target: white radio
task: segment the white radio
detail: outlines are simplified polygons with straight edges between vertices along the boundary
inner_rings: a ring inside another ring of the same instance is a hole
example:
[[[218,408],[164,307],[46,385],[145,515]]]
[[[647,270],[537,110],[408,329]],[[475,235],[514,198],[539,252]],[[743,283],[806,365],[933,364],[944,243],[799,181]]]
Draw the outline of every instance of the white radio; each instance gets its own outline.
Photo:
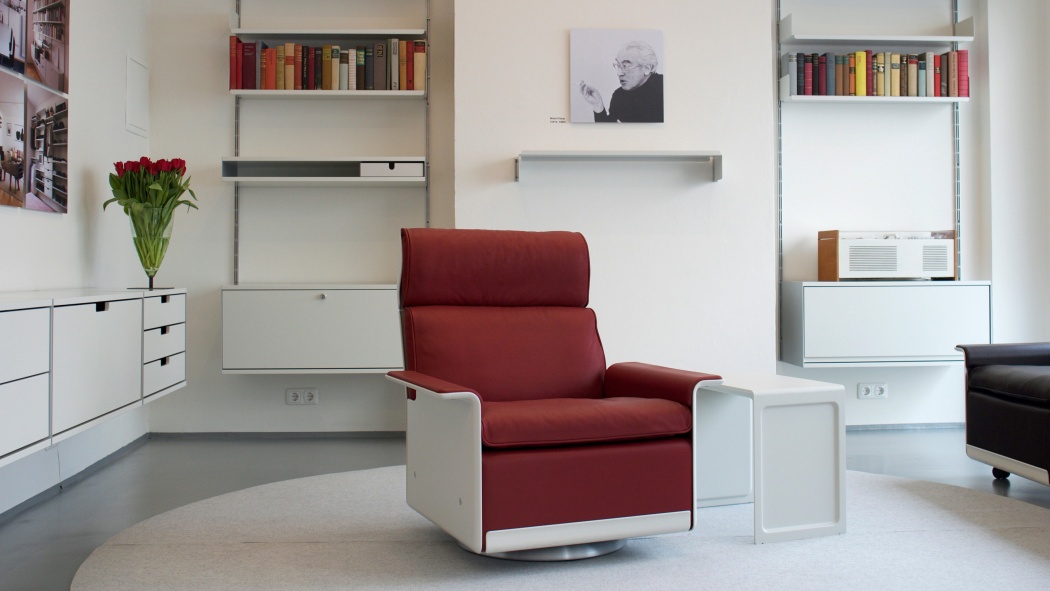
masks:
[[[956,279],[955,255],[956,251],[955,231],[905,231],[899,232],[830,230],[818,232],[818,280],[823,281],[837,281],[847,279]]]

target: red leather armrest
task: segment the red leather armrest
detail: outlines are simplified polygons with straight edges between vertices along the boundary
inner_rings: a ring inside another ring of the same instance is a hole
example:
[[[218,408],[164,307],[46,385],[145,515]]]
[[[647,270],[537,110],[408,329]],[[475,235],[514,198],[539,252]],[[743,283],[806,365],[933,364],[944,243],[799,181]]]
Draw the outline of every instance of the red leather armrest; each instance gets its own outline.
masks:
[[[421,389],[429,390],[438,394],[444,394],[458,392],[468,392],[472,393],[480,399],[481,397],[476,391],[432,376],[415,371],[390,371],[387,375],[395,379],[417,387]],[[409,399],[415,399],[415,392],[410,387],[408,395]]]
[[[604,397],[626,397],[659,398],[675,401],[691,408],[693,391],[698,383],[702,381],[722,379],[717,375],[690,371],[634,362],[615,364],[609,367],[605,376]]]

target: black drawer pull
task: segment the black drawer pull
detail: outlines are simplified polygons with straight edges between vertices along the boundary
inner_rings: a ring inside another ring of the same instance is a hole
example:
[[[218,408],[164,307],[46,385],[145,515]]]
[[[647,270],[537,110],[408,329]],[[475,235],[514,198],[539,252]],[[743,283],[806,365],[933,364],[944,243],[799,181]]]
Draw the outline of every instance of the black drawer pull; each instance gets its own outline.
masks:
[[[95,305],[95,312],[106,312],[109,308],[109,302],[97,302]]]
[[[160,300],[161,304],[165,304],[169,303],[170,296],[166,295],[160,296]]]
[[[165,357],[160,360],[160,364],[162,367],[167,365],[171,362],[169,357]]]
[[[167,335],[170,331],[170,327],[166,326],[160,328],[160,334],[163,335]]]

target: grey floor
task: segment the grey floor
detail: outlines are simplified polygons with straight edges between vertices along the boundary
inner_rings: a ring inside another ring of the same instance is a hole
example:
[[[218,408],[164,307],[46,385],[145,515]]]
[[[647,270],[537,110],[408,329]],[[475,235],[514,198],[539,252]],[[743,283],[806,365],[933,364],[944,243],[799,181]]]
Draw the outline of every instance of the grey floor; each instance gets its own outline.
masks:
[[[67,591],[77,569],[94,548],[122,530],[146,518],[198,500],[260,484],[313,475],[402,464],[404,460],[404,441],[398,438],[247,438],[155,437],[128,451],[57,495],[30,508],[0,526],[0,591]],[[935,481],[1005,495],[1050,509],[1050,488],[1014,476],[1007,483],[993,481],[988,467],[965,457],[963,429],[911,430],[852,431],[847,434],[848,469]]]

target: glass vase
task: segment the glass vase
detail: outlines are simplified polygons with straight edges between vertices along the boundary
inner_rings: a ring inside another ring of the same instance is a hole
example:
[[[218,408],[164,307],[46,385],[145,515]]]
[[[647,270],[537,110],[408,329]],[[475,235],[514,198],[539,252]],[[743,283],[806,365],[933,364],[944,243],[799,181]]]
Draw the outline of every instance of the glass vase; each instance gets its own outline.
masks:
[[[162,209],[144,207],[137,210],[132,209],[129,214],[133,241],[140,261],[149,281],[149,289],[154,290],[154,277],[162,263],[169,243],[172,229],[172,217],[170,213],[166,215]]]

